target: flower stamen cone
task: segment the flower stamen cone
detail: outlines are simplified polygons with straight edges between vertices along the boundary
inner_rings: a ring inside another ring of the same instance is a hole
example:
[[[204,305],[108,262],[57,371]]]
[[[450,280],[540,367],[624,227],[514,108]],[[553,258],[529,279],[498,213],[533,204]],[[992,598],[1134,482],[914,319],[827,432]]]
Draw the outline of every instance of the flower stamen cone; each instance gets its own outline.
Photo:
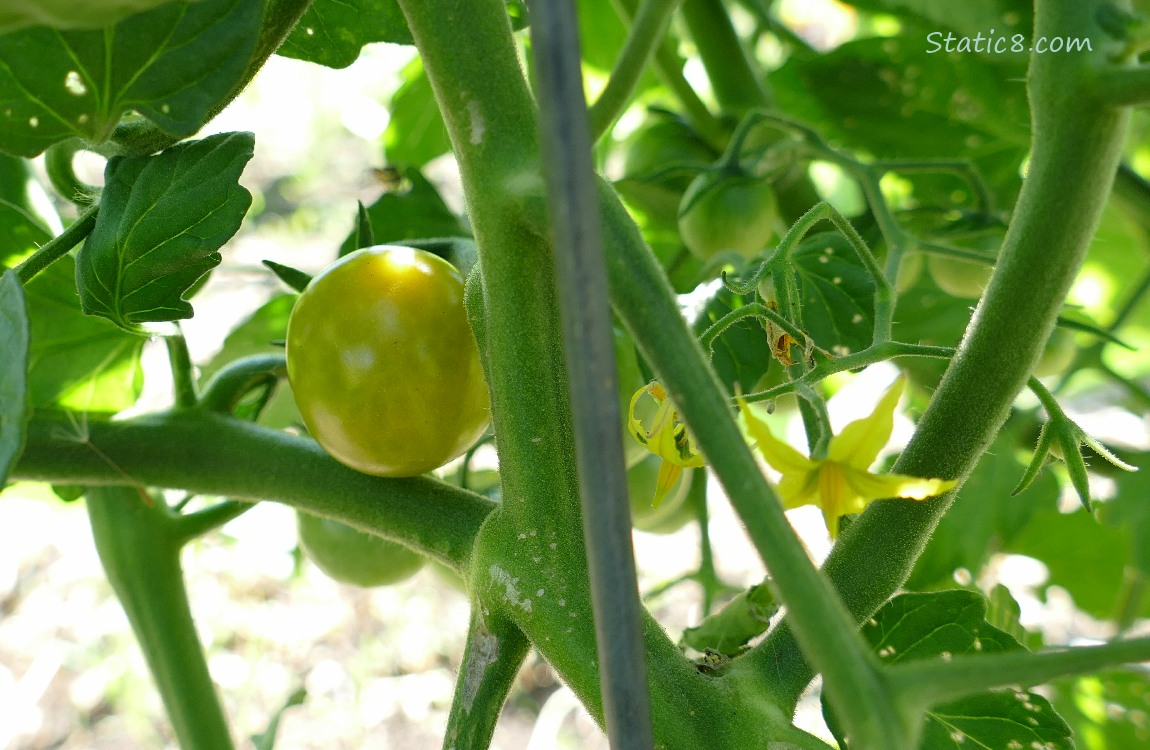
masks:
[[[869,503],[883,498],[904,498],[920,500],[946,493],[956,485],[957,481],[892,474],[874,474],[869,469],[892,434],[894,413],[906,381],[900,377],[883,396],[870,416],[852,422],[829,441],[826,459],[811,459],[773,435],[766,423],[753,412],[741,396],[738,401],[749,434],[766,463],[782,474],[778,487],[779,498],[787,509],[813,504],[821,509],[831,537],[837,537],[840,516],[862,512]]]

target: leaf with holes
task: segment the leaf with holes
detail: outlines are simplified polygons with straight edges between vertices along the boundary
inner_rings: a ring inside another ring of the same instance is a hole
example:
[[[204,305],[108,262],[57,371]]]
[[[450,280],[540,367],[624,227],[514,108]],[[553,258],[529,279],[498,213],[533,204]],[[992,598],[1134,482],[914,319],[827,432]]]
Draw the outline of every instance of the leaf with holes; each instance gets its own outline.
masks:
[[[0,277],[0,489],[4,486],[9,471],[22,451],[25,425],[28,416],[27,365],[29,342],[29,325],[23,290],[14,271],[8,271]]]
[[[346,68],[357,59],[363,46],[375,42],[386,42],[409,45],[414,43],[404,17],[396,0],[315,0],[303,16],[277,53],[284,56],[308,61],[332,68]]]
[[[1052,685],[1054,691],[1052,701],[1074,729],[1079,750],[1112,750],[1150,747],[1150,673],[1140,669],[1122,669],[1103,672],[1099,674],[1055,681]]]
[[[826,232],[812,235],[799,244],[791,256],[797,273],[802,311],[802,328],[820,346],[832,352],[860,351],[870,345],[873,332],[874,283],[847,240],[837,233]]]
[[[94,31],[61,31],[39,26],[0,37],[0,150],[31,158],[52,144],[76,136],[98,143],[104,141],[125,111],[135,110],[172,135],[189,136],[196,132],[241,81],[259,33],[262,3],[239,0],[204,0],[192,3],[172,3],[131,17],[114,26]]]
[[[889,664],[922,659],[947,659],[959,655],[987,654],[1024,649],[1012,636],[986,621],[986,601],[979,593],[963,590],[948,590],[939,592],[902,594],[889,601],[862,629],[862,633],[883,662]],[[1070,729],[1045,698],[1032,692],[1015,690],[995,690],[970,696],[932,707],[925,718],[919,747],[923,750],[968,750],[973,747],[1001,749],[1042,747],[1046,750],[1073,750]],[[842,743],[842,734],[828,704],[824,704],[824,714],[831,729]]]
[[[177,320],[193,316],[192,306],[182,298],[193,284],[222,260],[218,249],[236,233],[251,202],[251,195],[237,180],[253,153],[254,139],[252,133],[226,133],[179,145],[152,157],[117,157],[108,162],[100,209],[94,229],[77,258],[77,283],[84,312],[109,318],[125,329],[134,330],[142,323]]]

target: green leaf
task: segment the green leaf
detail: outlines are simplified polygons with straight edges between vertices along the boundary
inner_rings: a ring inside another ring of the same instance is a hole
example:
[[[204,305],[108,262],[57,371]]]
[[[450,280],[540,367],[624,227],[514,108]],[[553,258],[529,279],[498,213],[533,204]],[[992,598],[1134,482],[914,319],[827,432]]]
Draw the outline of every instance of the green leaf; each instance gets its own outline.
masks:
[[[140,393],[142,374],[139,357],[144,342],[142,338],[125,332],[106,320],[84,315],[77,300],[75,281],[75,264],[70,256],[65,256],[35,277],[25,289],[29,310],[31,337],[29,364],[29,386],[32,406],[58,406],[82,412],[117,412],[134,404]]]
[[[26,211],[32,211],[28,189],[28,184],[30,177],[27,160],[5,154],[0,154],[0,200],[4,201]]]
[[[952,585],[955,571],[964,567],[975,580],[991,556],[999,551],[1019,533],[1039,507],[1052,504],[1058,496],[1058,483],[1050,472],[1043,472],[1027,490],[1014,497],[1010,494],[1026,466],[1017,457],[1016,449],[1021,443],[1018,425],[1008,423],[989,450],[985,452],[950,509],[943,517],[916,564],[907,585],[912,590]]]
[[[465,237],[469,234],[458,217],[448,208],[433,185],[414,166],[398,170],[407,187],[385,193],[367,209],[376,244],[400,243],[404,240],[426,238]],[[341,245],[340,256],[345,255],[355,250],[355,238],[357,233],[354,229]]]
[[[363,248],[375,246],[374,235],[369,216],[365,207],[362,202],[357,201],[357,215],[355,233],[355,244],[357,248]],[[297,291],[302,291],[302,289],[297,289]]]
[[[410,45],[414,42],[403,15],[396,0],[315,0],[277,52],[283,56],[308,61],[332,68],[345,68],[357,59],[363,46],[375,42],[387,42]]]
[[[772,361],[770,341],[762,324],[756,319],[748,318],[728,327],[713,343],[711,361],[722,383],[733,393],[736,385],[744,392],[751,391],[767,371]],[[724,287],[720,287],[715,295],[707,303],[702,313],[695,322],[695,334],[699,335],[725,315],[743,306],[743,297],[734,294]]]
[[[824,55],[795,55],[769,77],[780,110],[793,117],[818,125],[822,136],[838,146],[860,149],[879,159],[936,159],[941,155],[957,159],[970,158],[994,188],[1000,205],[1012,205],[1021,183],[1019,168],[1029,144],[1029,113],[1025,87],[1026,59],[999,54],[988,60],[969,53],[957,60],[948,54],[928,54],[926,34],[937,26],[918,34],[887,38],[868,38],[849,42]],[[956,188],[964,191],[969,204],[972,191],[954,176],[914,176],[916,202],[952,207]]]
[[[1010,634],[992,626],[986,619],[986,601],[978,593],[962,590],[949,590],[932,593],[915,593],[899,595],[886,604],[862,629],[863,634],[884,663],[892,664],[910,660],[939,658],[945,660],[961,654],[989,654],[1023,649]],[[919,746],[923,750],[968,750],[973,747],[999,749],[1040,747],[1056,750],[1073,750],[1070,729],[1045,698],[1035,693],[1017,690],[998,690],[974,695],[933,707],[927,713]]]
[[[931,710],[920,741],[920,750],[967,750],[971,748],[1042,748],[1046,750],[1075,750],[1071,729],[1046,698],[1031,692],[1005,690],[975,695],[939,706]]]
[[[1005,547],[1004,551],[1033,557],[1046,565],[1049,575],[1042,592],[1051,586],[1059,586],[1068,592],[1078,608],[1097,618],[1106,618],[1114,615],[1124,570],[1130,554],[1131,542],[1129,530],[1099,524],[1089,513],[1078,511],[1067,514],[1060,513],[1052,504],[1036,513],[1026,527]]]
[[[51,239],[51,235],[32,214],[25,209],[13,203],[0,199],[0,266],[12,267],[36,250],[41,245]]]
[[[1114,478],[1117,484],[1117,491],[1114,497],[1105,507],[1105,513],[1100,511],[1100,517],[1107,522],[1120,525],[1129,531],[1131,542],[1131,557],[1129,562],[1144,575],[1150,576],[1150,453],[1142,453],[1135,457],[1132,462],[1139,470],[1135,472],[1117,474]]]
[[[930,593],[908,593],[897,596],[889,602],[863,627],[862,632],[877,654],[887,663],[935,657],[947,658],[962,654],[987,653],[1022,649],[1021,645],[1010,635],[990,625],[986,620],[986,600],[979,594],[968,590],[953,589]]]
[[[718,612],[707,617],[698,626],[684,629],[681,643],[699,652],[713,651],[728,657],[734,657],[743,650],[749,641],[765,632],[769,625],[771,616],[778,610],[779,606],[768,584],[763,582],[739,593]]]
[[[1053,682],[1053,704],[1066,719],[1074,732],[1078,750],[1116,750],[1150,747],[1150,674],[1143,670],[1128,669],[1111,671],[1084,677]]]
[[[1008,588],[1001,584],[995,584],[988,597],[986,621],[993,626],[1003,631],[1021,643],[1025,643],[1028,638],[1028,633],[1020,623],[1021,607],[1010,592]]]
[[[610,0],[582,0],[577,4],[580,42],[580,50],[585,64],[605,74],[611,71],[627,37],[627,29]]]
[[[14,271],[7,271],[0,278],[0,487],[4,486],[8,473],[23,450],[25,425],[28,417],[28,385],[27,370],[29,343],[29,324],[23,289]]]
[[[429,81],[424,72],[421,61],[417,57],[403,71],[404,82],[392,98],[389,110],[391,116],[383,136],[385,155],[389,163],[421,166],[452,149],[445,125]]]
[[[227,337],[222,348],[204,369],[202,377],[205,381],[230,362],[247,356],[282,352],[282,343],[285,339],[288,321],[298,295],[284,294],[272,298],[238,325]],[[279,428],[302,424],[293,396],[286,384],[281,384],[261,411],[259,421],[268,426]]]
[[[938,346],[957,346],[971,317],[971,305],[969,300],[958,299],[939,290],[925,279],[910,289],[899,294],[896,304],[894,319],[894,339]],[[909,375],[914,383],[932,394],[949,362],[944,359],[920,358],[904,358],[898,363]]]
[[[111,25],[130,15],[167,3],[172,0],[6,0],[0,8],[0,34],[25,27],[43,25],[61,29],[88,28],[99,28]]]
[[[290,708],[301,705],[305,702],[307,695],[306,689],[302,686],[293,691],[282,707],[274,713],[266,730],[262,733],[252,736],[252,740],[256,750],[274,750],[276,743],[280,722],[285,711]]]
[[[852,352],[864,350],[872,341],[874,283],[847,240],[837,233],[827,232],[811,235],[800,244],[791,255],[797,274],[802,312],[802,329],[821,347],[835,353],[842,346]]]
[[[310,282],[312,277],[306,273],[297,269],[269,260],[265,260],[261,262],[276,275],[278,279],[295,292],[302,293]]]
[[[110,28],[90,31],[59,31],[45,27],[31,28],[0,37],[0,150],[30,158],[56,142],[76,136],[98,143],[105,140],[126,110],[134,110],[175,136],[189,136],[196,132],[236,88],[253,53],[260,27],[262,4],[245,0],[201,0],[193,3],[173,2],[129,18]]]
[[[236,233],[251,201],[251,195],[237,181],[254,150],[254,137],[249,133],[225,133],[176,146],[152,157],[116,157],[108,162],[97,224],[78,255],[77,280],[84,312],[106,317],[128,330],[146,322],[169,321],[192,317],[192,306],[182,298],[196,281],[220,262],[219,248]]]

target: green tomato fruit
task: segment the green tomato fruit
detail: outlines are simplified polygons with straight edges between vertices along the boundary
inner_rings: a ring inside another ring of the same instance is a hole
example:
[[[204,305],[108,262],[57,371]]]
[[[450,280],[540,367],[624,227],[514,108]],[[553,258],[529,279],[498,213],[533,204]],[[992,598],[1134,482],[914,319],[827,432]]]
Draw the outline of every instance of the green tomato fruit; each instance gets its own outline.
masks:
[[[682,239],[688,250],[699,259],[705,261],[724,251],[732,251],[744,258],[751,258],[763,251],[774,236],[779,220],[779,211],[774,190],[767,181],[745,175],[732,175],[721,173],[704,173],[694,179],[684,194],[679,208],[678,225]]]
[[[397,583],[410,577],[423,567],[425,560],[422,556],[402,545],[363,532],[339,522],[302,512],[297,512],[297,521],[299,544],[305,554],[321,571],[338,582],[364,587],[384,586]]]
[[[926,261],[922,253],[908,253],[902,257],[895,282],[895,288],[897,292],[904,292],[912,288],[920,277]]]
[[[1036,366],[1033,373],[1035,377],[1047,377],[1060,374],[1072,363],[1077,354],[1077,348],[1075,344],[1075,336],[1073,332],[1063,328],[1056,328],[1046,343],[1039,361]]]
[[[683,472],[676,484],[656,509],[651,505],[662,460],[656,456],[649,454],[628,470],[628,487],[633,527],[649,533],[666,534],[675,532],[695,517],[694,509],[686,502],[693,470],[688,469]]]
[[[288,323],[286,358],[291,387],[305,425],[322,447],[343,464],[368,474],[390,477],[410,477],[435,469],[466,451],[486,430],[490,420],[489,400],[476,344],[464,311],[464,285],[455,268],[437,256],[418,249],[386,245],[362,249],[345,256],[314,277],[295,304]]]
[[[983,263],[944,256],[930,255],[927,260],[928,271],[938,287],[952,296],[962,298],[976,298],[982,295],[993,271],[993,267]]]

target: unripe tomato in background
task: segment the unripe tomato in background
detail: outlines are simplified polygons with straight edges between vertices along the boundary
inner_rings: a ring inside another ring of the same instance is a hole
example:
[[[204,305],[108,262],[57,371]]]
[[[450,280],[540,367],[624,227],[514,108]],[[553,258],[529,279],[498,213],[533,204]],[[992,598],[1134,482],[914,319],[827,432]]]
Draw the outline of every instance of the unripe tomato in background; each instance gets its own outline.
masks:
[[[976,298],[982,295],[993,271],[993,267],[985,263],[935,255],[930,255],[927,259],[928,271],[937,286],[952,296],[963,298]]]
[[[364,587],[382,586],[397,583],[410,577],[423,567],[425,560],[422,556],[402,545],[365,533],[345,524],[303,512],[296,512],[299,544],[304,553],[321,571],[337,582]]]
[[[768,181],[748,175],[707,172],[696,177],[683,195],[679,210],[678,225],[683,242],[689,251],[700,260],[709,260],[720,252],[731,251],[744,258],[750,258],[764,250],[775,235],[780,220],[775,192]]]

